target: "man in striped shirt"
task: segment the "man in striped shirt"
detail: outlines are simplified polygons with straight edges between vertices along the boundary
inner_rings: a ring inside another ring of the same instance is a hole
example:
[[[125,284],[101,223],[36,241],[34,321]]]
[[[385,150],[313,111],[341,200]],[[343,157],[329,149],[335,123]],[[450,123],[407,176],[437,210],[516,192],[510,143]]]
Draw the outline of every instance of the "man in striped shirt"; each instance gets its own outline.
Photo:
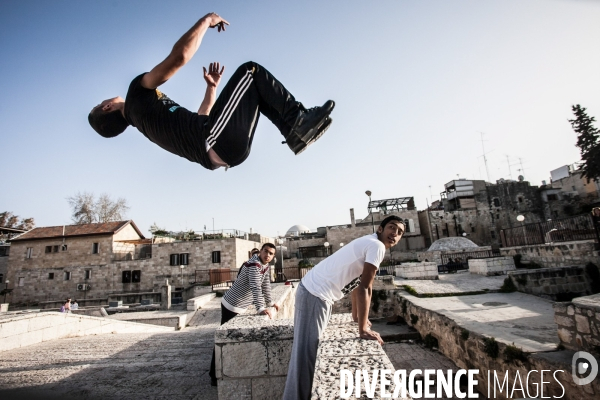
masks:
[[[245,313],[249,306],[253,304],[258,314],[267,315],[271,318],[273,317],[269,307],[279,310],[279,306],[272,302],[270,280],[270,268],[269,264],[273,259],[275,255],[276,249],[275,245],[271,243],[265,243],[258,254],[254,255],[246,262],[241,267],[237,278],[232,286],[226,293],[222,299],[221,304],[221,310],[222,314],[221,325],[225,323],[241,313]],[[216,386],[215,359],[215,353],[213,349],[213,354],[210,371],[211,384]]]
[[[208,71],[204,68],[204,78],[207,84],[205,96],[197,112],[188,111],[157,89],[168,80],[193,57],[200,45],[204,35],[209,28],[217,28],[224,31],[228,22],[215,13],[208,13],[177,41],[169,55],[149,72],[141,74],[131,81],[125,100],[119,96],[105,100],[91,110],[88,120],[93,129],[102,136],[108,138],[117,136],[130,125],[136,128],[150,140],[166,150],[212,170],[223,166],[227,168],[241,164],[249,155],[259,115],[263,114],[279,129],[289,147],[295,154],[299,154],[322,135],[332,122],[329,116],[335,104],[330,100],[320,107],[305,109],[283,85],[261,65],[248,61],[236,70],[217,99],[216,91],[225,67],[217,63],[210,63]]]

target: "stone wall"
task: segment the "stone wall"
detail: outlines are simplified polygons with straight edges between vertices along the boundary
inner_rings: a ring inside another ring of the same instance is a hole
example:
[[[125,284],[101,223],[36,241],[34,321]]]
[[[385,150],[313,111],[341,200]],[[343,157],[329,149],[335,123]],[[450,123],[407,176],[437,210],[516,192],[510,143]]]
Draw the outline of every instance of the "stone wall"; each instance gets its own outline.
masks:
[[[534,262],[546,268],[555,267],[561,267],[567,265],[584,265],[591,262],[600,267],[600,252],[597,248],[597,243],[592,240],[586,240],[584,241],[577,241],[549,244],[500,248],[500,251],[502,256],[513,256],[519,254],[521,255],[521,262],[525,264],[530,262]]]
[[[558,335],[562,345],[566,348],[577,351],[582,350],[595,354],[597,358],[600,357],[600,294],[595,295],[575,298],[571,303],[554,303],[555,321],[558,326]]]
[[[575,297],[591,294],[591,289],[589,280],[583,267],[577,266],[569,267],[547,268],[531,270],[517,270],[509,272],[509,274],[518,290],[518,291],[557,301],[562,301],[566,299],[571,299]]]
[[[173,328],[155,326],[88,316],[65,313],[47,312],[41,313],[14,314],[3,318],[0,322],[0,351],[27,346],[33,344],[62,338],[100,334],[113,333],[161,333],[173,331]]]
[[[512,271],[516,269],[513,257],[492,257],[494,258],[472,259],[468,259],[469,273],[488,276],[506,275],[508,271]]]
[[[531,374],[529,381],[525,379],[530,371],[550,370],[555,371],[559,369],[565,371],[556,377],[560,379],[562,387],[549,375],[544,376],[544,398],[555,398],[589,400],[597,399],[600,392],[600,380],[596,379],[592,384],[581,386],[576,385],[573,381],[571,373],[571,358],[574,352],[568,351],[547,353],[525,354],[526,359],[522,361],[516,360],[508,361],[503,355],[507,345],[498,341],[499,356],[495,358],[490,357],[485,350],[484,336],[463,329],[451,319],[435,312],[416,305],[410,300],[415,297],[405,294],[397,295],[398,313],[424,337],[430,334],[438,340],[439,351],[454,362],[461,369],[479,369],[478,390],[485,394],[488,390],[487,375],[497,372],[501,381],[508,372],[508,386],[512,389],[517,371],[522,379],[516,384],[517,388],[527,386],[530,394],[539,393],[540,373]],[[496,399],[508,399],[503,393],[497,393]],[[411,314],[419,318],[414,325],[411,321]],[[521,396],[522,392],[518,391],[513,398]]]
[[[8,256],[0,256],[0,273],[2,276],[2,280],[0,283],[4,283],[7,278],[8,268]]]
[[[217,329],[215,333],[215,348],[216,370],[218,382],[219,399],[278,399],[282,397],[290,357],[293,338],[293,326],[292,322],[295,300],[295,289],[290,285],[278,285],[273,287],[273,299],[281,308],[272,320],[262,315],[239,315]]]
[[[403,263],[400,265],[395,267],[396,277],[399,277],[407,279],[412,279],[435,280],[439,279],[438,276],[438,270],[437,263],[433,262],[422,262],[418,263],[412,262],[407,263]]]
[[[396,299],[396,294],[397,290],[393,283],[393,276],[376,276],[373,285],[372,295],[369,313],[369,319],[376,319],[395,316],[397,304]],[[340,300],[334,303],[332,309],[332,314],[338,314],[351,313],[352,308],[351,293],[349,293]]]

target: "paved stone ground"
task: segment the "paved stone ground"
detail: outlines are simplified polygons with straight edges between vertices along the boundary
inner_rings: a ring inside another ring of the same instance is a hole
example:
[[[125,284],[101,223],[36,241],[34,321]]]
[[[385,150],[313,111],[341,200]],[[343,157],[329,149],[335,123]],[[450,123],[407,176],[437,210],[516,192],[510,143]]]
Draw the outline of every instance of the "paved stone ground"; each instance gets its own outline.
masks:
[[[474,274],[464,273],[446,274],[439,274],[439,280],[415,280],[395,278],[394,284],[399,287],[403,285],[409,285],[420,294],[428,294],[449,295],[469,292],[488,291],[497,291],[502,285],[507,276],[496,276],[488,277]]]
[[[220,324],[220,299],[216,298],[198,311],[191,320],[187,329],[164,334],[119,334],[91,336],[56,340],[0,353],[0,399],[58,399],[62,400],[81,399],[217,399],[217,388],[210,386],[209,370],[214,340],[214,331]]]
[[[413,369],[432,369],[436,370],[440,369],[444,371],[452,370],[454,375],[459,369],[452,361],[437,351],[430,350],[416,344],[405,342],[399,343],[387,343],[383,345],[383,348],[396,370],[406,370],[407,377]],[[442,397],[435,397],[435,399],[453,399],[456,397],[446,397],[444,392],[442,392]],[[433,385],[431,392],[437,393],[437,389]],[[480,399],[486,398],[480,394]]]

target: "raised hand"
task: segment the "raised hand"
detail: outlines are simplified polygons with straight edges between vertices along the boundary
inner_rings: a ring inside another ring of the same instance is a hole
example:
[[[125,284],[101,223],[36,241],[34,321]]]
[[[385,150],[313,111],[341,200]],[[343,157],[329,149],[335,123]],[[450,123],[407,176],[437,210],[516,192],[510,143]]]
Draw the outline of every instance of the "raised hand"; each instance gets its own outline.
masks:
[[[204,66],[203,68],[204,74],[204,78],[208,86],[215,87],[219,85],[221,78],[225,68],[225,66],[221,66],[219,62],[210,63],[208,71]]]
[[[225,31],[225,25],[229,25],[229,23],[217,14],[215,13],[210,13],[205,16],[202,18],[207,20],[210,24],[210,28],[214,28],[217,27],[219,32],[222,30]]]

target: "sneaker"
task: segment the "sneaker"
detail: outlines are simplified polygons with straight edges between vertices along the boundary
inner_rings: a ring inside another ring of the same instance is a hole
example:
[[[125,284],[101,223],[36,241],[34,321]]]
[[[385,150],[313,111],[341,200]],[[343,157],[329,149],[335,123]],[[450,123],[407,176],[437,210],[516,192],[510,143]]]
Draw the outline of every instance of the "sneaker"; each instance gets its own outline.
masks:
[[[301,153],[310,145],[320,138],[330,126],[332,122],[332,118],[327,117],[323,123],[318,129],[318,133],[314,136],[306,143],[300,140],[297,140],[295,146],[290,145],[290,143],[288,140],[288,144],[291,150],[297,155]]]
[[[314,141],[313,139],[319,132],[321,127],[333,109],[335,105],[334,101],[328,100],[323,106],[310,108],[304,111],[300,111],[292,128],[289,135],[290,138],[301,140],[302,142],[307,143]]]

